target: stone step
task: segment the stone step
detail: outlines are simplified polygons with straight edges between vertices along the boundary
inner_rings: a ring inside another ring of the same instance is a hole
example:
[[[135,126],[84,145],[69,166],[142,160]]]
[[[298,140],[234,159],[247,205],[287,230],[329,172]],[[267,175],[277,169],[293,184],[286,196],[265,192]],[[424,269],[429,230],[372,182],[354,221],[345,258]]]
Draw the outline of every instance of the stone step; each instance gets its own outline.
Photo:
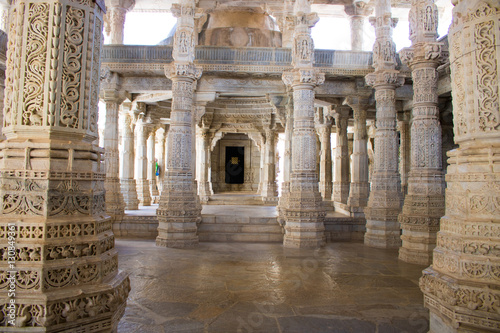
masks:
[[[263,224],[278,225],[276,217],[256,217],[240,216],[234,215],[236,216],[222,215],[203,215],[202,218],[203,224],[256,224],[261,225]]]
[[[226,223],[222,224],[207,224],[202,222],[199,226],[198,231],[200,233],[206,232],[209,233],[246,233],[257,234],[261,233],[268,234],[282,234],[282,229],[277,223],[274,225],[245,224],[230,224]]]
[[[261,243],[259,242],[270,243],[274,242],[279,243],[283,243],[283,234],[269,233],[265,234],[261,233],[218,233],[212,232],[208,233],[200,232],[198,234],[200,241],[207,242],[254,242]]]

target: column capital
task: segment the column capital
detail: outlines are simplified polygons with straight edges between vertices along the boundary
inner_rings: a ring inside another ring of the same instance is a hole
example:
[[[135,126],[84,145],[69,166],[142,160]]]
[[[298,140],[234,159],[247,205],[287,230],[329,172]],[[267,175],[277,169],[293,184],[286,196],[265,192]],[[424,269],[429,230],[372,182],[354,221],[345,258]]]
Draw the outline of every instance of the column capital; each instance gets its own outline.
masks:
[[[123,9],[128,12],[129,11],[133,9],[137,1],[133,0],[105,0],[105,3],[108,10],[113,9]]]
[[[287,71],[283,72],[282,78],[285,84],[290,87],[294,87],[301,86],[312,89],[319,85],[323,84],[325,80],[325,74],[320,72],[316,69],[311,68],[307,69],[294,69]]]
[[[359,16],[366,17],[372,14],[374,9],[371,5],[367,4],[370,2],[367,0],[360,0],[356,1],[353,1],[353,3],[349,5],[344,5],[344,10],[347,15],[351,17]]]
[[[382,71],[378,71],[369,74],[365,76],[366,84],[375,88],[382,88],[386,87],[392,89],[394,89],[400,86],[404,85],[405,80],[405,76],[396,70],[386,70]]]
[[[369,96],[368,96],[351,95],[346,97],[343,103],[345,105],[347,105],[356,111],[366,110],[372,104],[370,99]]]
[[[165,74],[170,80],[177,79],[186,79],[194,81],[198,80],[202,74],[202,67],[194,65],[193,63],[176,62],[168,65],[165,65],[164,70]]]

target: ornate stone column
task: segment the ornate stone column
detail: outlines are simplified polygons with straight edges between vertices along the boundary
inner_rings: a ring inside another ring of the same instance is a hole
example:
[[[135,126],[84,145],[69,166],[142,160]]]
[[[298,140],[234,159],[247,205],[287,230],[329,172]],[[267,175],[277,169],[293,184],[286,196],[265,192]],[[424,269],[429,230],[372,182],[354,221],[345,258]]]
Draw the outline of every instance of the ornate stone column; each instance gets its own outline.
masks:
[[[101,88],[101,95],[106,105],[106,115],[104,133],[104,140],[106,175],[105,183],[106,195],[106,212],[117,222],[121,221],[124,214],[124,201],[120,186],[119,172],[118,129],[118,112],[120,105],[124,99],[120,93],[120,79],[117,73],[108,72],[102,81]]]
[[[160,193],[161,193],[163,185],[163,177],[165,172],[164,168],[165,164],[166,132],[163,125],[162,125],[163,131],[157,131],[158,143],[159,150],[158,155],[159,175],[154,177],[158,177],[157,180],[157,186]]]
[[[366,17],[370,15],[373,11],[372,7],[368,5],[369,0],[356,0],[350,5],[346,5],[344,8],[346,14],[350,17],[351,39],[351,50],[356,51],[362,51],[363,47],[364,35],[364,25]]]
[[[263,155],[264,159],[262,177],[263,175],[261,190],[261,196],[263,201],[271,201],[276,198],[278,194],[277,190],[276,175],[275,150],[277,138],[273,126],[270,128],[265,128],[265,141],[263,149],[264,154]]]
[[[500,155],[499,66],[498,41],[500,37],[500,5],[499,1],[459,0],[454,2],[453,21],[449,31],[455,141],[460,147],[449,152],[449,164],[446,177],[447,182],[445,215],[441,219],[432,266],[424,270],[420,283],[424,296],[425,305],[430,311],[430,332],[491,332],[500,330],[500,258],[498,252],[500,241]],[[429,25],[436,21],[430,3],[418,17]],[[438,50],[437,46],[428,49],[433,52]]]
[[[284,212],[286,211],[286,207],[288,207],[288,200],[290,189],[290,178],[292,170],[291,158],[292,154],[293,128],[293,114],[294,110],[293,105],[293,96],[289,91],[287,94],[287,101],[285,105],[285,146],[283,166],[283,182],[281,188],[281,196],[280,196],[277,208],[278,212],[278,220],[280,225],[284,225],[285,221],[284,216]]]
[[[438,10],[433,0],[413,0],[410,12],[410,37],[413,47],[403,50],[402,55],[403,60],[407,62],[412,71],[414,96],[413,101],[411,132],[411,167],[408,180],[408,193],[405,198],[403,209],[399,217],[403,233],[401,237],[403,242],[399,252],[399,258],[407,262],[427,265],[432,262],[432,252],[436,243],[436,234],[439,229],[439,220],[444,214],[444,191],[445,187],[442,166],[442,133],[439,120],[438,97],[437,91],[438,77],[437,68],[440,63],[441,49],[441,44],[437,43]]]
[[[156,174],[156,160],[155,162],[156,156],[155,152],[156,136],[156,129],[151,131],[150,132],[147,141],[147,158],[148,162],[147,167],[147,177],[149,184],[149,188],[151,195],[152,203],[158,203],[159,199],[159,192],[157,187]]]
[[[3,110],[4,102],[5,79],[5,69],[0,69],[0,110]],[[4,122],[4,120],[3,111],[0,111],[0,142],[4,140],[6,138],[2,130]]]
[[[124,34],[124,28],[126,17],[127,12],[133,9],[135,5],[135,0],[105,0],[107,9],[106,18],[106,24],[105,28],[106,34],[110,36],[110,40],[109,44],[123,44]]]
[[[320,192],[324,200],[331,200],[332,196],[332,160],[331,137],[331,131],[333,122],[333,118],[328,113],[328,109],[324,106],[321,113],[318,118],[319,122],[317,129],[320,141],[320,161],[319,186]]]
[[[194,175],[194,168],[192,164],[194,144],[193,136],[195,132],[193,116],[194,107],[193,102],[194,91],[197,81],[201,76],[201,68],[194,65],[195,46],[194,25],[195,16],[200,15],[201,11],[196,9],[195,0],[183,0],[178,4],[174,4],[171,11],[179,19],[174,37],[173,53],[174,63],[165,67],[165,73],[172,82],[172,95],[171,122],[168,137],[168,168],[164,181],[164,187],[157,212],[159,223],[156,245],[168,247],[190,247],[198,244],[197,225],[201,220],[201,207],[197,191],[197,187]]]
[[[314,125],[314,101],[315,97],[314,88],[324,82],[324,75],[313,68],[314,50],[313,41],[310,34],[310,30],[318,20],[317,14],[310,12],[310,3],[306,0],[296,0],[294,10],[295,20],[294,43],[292,53],[292,62],[294,69],[283,73],[283,81],[293,90],[294,110],[292,169],[288,207],[284,210],[285,226],[284,247],[290,247],[301,248],[305,247],[316,248],[323,245],[325,241],[324,228],[324,218],[326,214],[321,195],[319,191],[316,154],[317,150],[316,135]]]
[[[375,27],[376,39],[373,50],[375,72],[366,76],[367,84],[375,88],[376,114],[375,154],[371,190],[367,207],[365,209],[365,214],[367,221],[367,230],[365,234],[365,245],[384,248],[397,248],[401,245],[399,224],[397,218],[401,209],[402,197],[400,190],[400,178],[398,170],[398,145],[396,129],[395,88],[404,83],[404,78],[396,69],[396,54],[395,45],[392,39],[392,30],[397,23],[397,19],[392,18],[390,0],[376,0],[376,17],[369,19]]]
[[[336,208],[344,210],[346,207],[349,194],[350,183],[349,178],[349,172],[350,164],[347,131],[350,107],[348,106],[338,106],[334,115],[336,124],[336,144],[334,169],[335,173],[335,180],[333,184],[333,200]]]
[[[124,311],[130,287],[128,276],[118,270],[118,254],[115,248],[111,220],[105,210],[106,193],[104,187],[106,173],[103,163],[103,150],[92,143],[97,137],[97,108],[99,93],[103,9],[94,1],[78,3],[60,0],[32,1],[13,2],[7,56],[7,66],[4,115],[6,140],[0,143],[0,248],[2,253],[0,295],[1,331],[46,332],[76,331],[93,332],[116,331],[118,322]],[[15,318],[10,317],[13,302]]]
[[[8,33],[9,27],[9,15],[10,5],[6,3],[1,2],[0,5],[0,30],[4,31],[4,32]]]
[[[136,122],[136,133],[137,137],[136,148],[136,172],[137,194],[141,206],[150,206],[152,202],[149,179],[147,177],[148,164],[147,149],[147,140],[151,129],[143,114],[141,119]],[[137,107],[145,110],[145,105],[142,103],[137,103]]]
[[[368,139],[366,123],[366,115],[367,109],[370,103],[368,98],[356,96],[350,96],[346,99],[346,103],[353,109],[354,125],[354,134],[350,188],[349,193],[349,197],[347,201],[348,209],[353,217],[364,217],[364,209],[367,205],[370,188],[368,180],[369,175],[368,164],[367,139]]]
[[[401,177],[401,191],[405,196],[408,192],[408,177],[410,169],[410,154],[411,150],[410,121],[409,117],[405,111],[402,118],[397,122],[397,129],[400,134],[399,164],[400,173]]]
[[[214,137],[215,133],[210,131],[209,128],[203,127],[198,127],[200,147],[199,164],[199,170],[200,170],[198,182],[198,193],[200,197],[200,201],[203,203],[207,203],[210,197],[213,193],[211,179],[211,143]]]
[[[138,210],[139,201],[137,195],[136,182],[134,178],[135,164],[135,155],[134,132],[135,126],[131,112],[124,112],[122,118],[124,122],[123,126],[122,139],[123,153],[121,157],[122,158],[120,166],[122,176],[120,180],[121,188],[121,192],[122,192],[126,210]]]

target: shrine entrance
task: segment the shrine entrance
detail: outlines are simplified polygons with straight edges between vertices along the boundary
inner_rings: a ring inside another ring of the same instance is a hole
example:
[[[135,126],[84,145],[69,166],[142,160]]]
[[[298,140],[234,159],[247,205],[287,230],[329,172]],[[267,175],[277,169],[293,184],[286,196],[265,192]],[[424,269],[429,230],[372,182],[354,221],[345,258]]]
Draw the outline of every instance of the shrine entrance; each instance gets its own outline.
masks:
[[[241,147],[227,146],[226,148],[225,171],[225,183],[230,184],[244,184],[244,170],[245,172],[244,163],[244,157],[245,147],[239,146]]]

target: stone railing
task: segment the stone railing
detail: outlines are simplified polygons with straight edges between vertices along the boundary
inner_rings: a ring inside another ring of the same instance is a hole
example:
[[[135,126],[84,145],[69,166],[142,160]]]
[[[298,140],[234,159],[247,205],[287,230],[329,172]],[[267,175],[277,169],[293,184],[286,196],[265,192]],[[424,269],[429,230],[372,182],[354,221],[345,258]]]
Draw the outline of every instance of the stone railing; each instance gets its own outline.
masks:
[[[266,66],[291,67],[291,50],[283,48],[237,48],[205,46],[198,46],[196,49],[196,63],[200,64],[215,65],[247,65]],[[102,63],[166,64],[172,62],[172,46],[145,46],[123,45],[104,45],[102,55]],[[315,67],[328,68],[346,68],[371,69],[372,59],[372,52],[341,51],[331,50],[315,50],[315,56],[316,60]]]

